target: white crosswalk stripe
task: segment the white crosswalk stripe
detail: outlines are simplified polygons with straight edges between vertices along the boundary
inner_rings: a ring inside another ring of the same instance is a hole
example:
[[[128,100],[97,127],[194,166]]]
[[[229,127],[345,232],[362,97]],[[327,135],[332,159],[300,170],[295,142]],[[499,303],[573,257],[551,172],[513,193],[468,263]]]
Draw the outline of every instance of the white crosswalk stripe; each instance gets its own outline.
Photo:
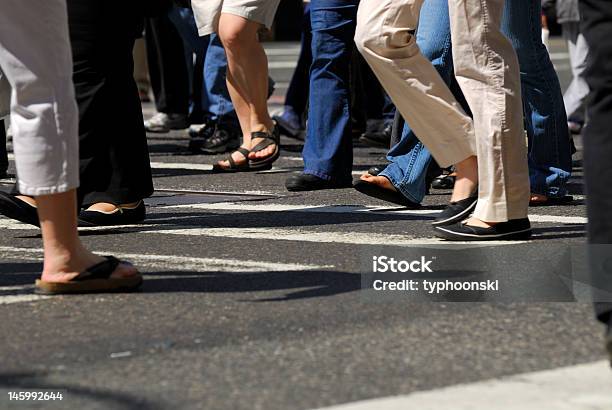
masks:
[[[401,396],[376,399],[334,406],[319,410],[477,410],[485,409],[506,410],[607,410],[612,409],[612,396],[610,388],[612,384],[612,373],[608,362],[602,361],[593,363],[517,375],[510,377],[448,387]]]
[[[147,234],[213,237],[222,238],[276,240],[319,243],[336,243],[356,245],[370,245],[374,243],[403,247],[426,246],[430,245],[451,247],[464,246],[464,243],[443,241],[436,238],[413,237],[408,234],[404,235],[348,231],[335,231],[327,229],[324,233],[299,227],[284,228],[264,227],[241,227],[237,228],[221,227],[201,227],[188,223],[194,218],[193,214],[184,217],[178,214],[176,216],[150,220],[143,224],[108,227],[81,228],[82,231],[103,231],[111,229],[127,229],[137,232],[141,229]],[[199,210],[203,212],[201,218],[212,217],[204,211],[245,212],[260,212],[265,213],[280,212],[347,214],[363,214],[392,215],[421,217],[425,223],[440,211],[424,209],[410,210],[394,207],[348,206],[285,205],[277,204],[264,204],[256,202],[246,202],[230,203],[223,202],[219,203],[204,203],[181,205],[160,206],[157,208],[170,209],[174,208]],[[571,217],[535,214],[530,216],[532,223],[548,223],[572,225],[582,225],[587,223],[586,217]],[[0,228],[12,230],[34,230],[38,228],[3,218],[0,222]],[[493,241],[480,243],[487,246],[508,246],[523,242]],[[479,242],[469,242],[471,246]]]
[[[199,272],[209,272],[213,273],[224,272],[240,274],[241,273],[264,272],[290,272],[322,270],[332,268],[332,265],[320,265],[270,262],[235,259],[211,258],[204,258],[170,255],[142,254],[107,252],[97,252],[102,255],[113,254],[118,258],[128,260],[138,266],[152,268],[156,270]],[[17,285],[0,287],[0,305],[38,301],[49,299],[49,296],[32,294],[34,285]],[[13,259],[42,261],[43,249],[0,246],[0,260],[8,260]],[[201,278],[201,274],[196,276],[182,275],[161,275],[149,276],[145,275],[147,281],[154,280]]]

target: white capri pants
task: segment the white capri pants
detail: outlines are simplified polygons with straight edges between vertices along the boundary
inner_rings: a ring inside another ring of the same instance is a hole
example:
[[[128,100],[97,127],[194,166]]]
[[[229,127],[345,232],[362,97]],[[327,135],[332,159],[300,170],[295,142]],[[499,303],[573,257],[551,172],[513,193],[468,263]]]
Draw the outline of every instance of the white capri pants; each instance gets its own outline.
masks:
[[[273,22],[280,0],[192,0],[192,5],[200,36],[204,36],[212,33],[217,32],[219,20],[221,13],[236,15],[244,18],[248,20],[260,23],[268,28],[272,26]]]
[[[10,84],[10,107],[13,142],[18,179],[18,187],[21,194],[35,196],[63,193],[79,186],[78,111],[75,100],[72,78],[73,65],[69,39],[66,0],[1,0],[0,5],[0,68],[7,81],[0,81],[0,86]]]

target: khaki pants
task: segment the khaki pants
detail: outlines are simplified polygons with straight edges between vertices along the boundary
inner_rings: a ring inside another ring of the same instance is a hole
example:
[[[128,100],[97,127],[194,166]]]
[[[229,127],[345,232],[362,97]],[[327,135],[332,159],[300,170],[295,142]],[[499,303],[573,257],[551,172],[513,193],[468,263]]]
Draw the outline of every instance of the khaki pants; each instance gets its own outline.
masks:
[[[477,154],[479,170],[479,197],[474,216],[488,222],[499,222],[526,217],[529,199],[529,185],[526,142],[524,135],[518,60],[510,42],[499,32],[504,0],[449,0],[454,66],[456,78],[474,115],[473,121],[462,109],[431,63],[421,54],[416,42],[415,32],[423,0],[362,0],[359,8],[356,41],[358,47],[405,119],[442,167],[455,164]]]

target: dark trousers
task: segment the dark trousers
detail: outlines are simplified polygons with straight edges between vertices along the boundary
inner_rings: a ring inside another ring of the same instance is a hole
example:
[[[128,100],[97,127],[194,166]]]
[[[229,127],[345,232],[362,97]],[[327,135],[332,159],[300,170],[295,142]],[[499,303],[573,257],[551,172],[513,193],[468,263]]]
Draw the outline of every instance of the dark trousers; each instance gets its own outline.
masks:
[[[302,23],[303,27],[302,32],[301,45],[301,49],[296,68],[294,72],[286,94],[285,106],[290,106],[298,116],[302,116],[305,112],[307,106],[309,90],[309,84],[310,68],[312,64],[312,31],[310,9],[310,3],[304,5],[304,15]]]
[[[610,254],[605,248],[612,248],[612,164],[612,129],[610,125],[612,118],[612,41],[612,6],[609,0],[581,0],[580,5],[583,20],[582,31],[590,47],[590,59],[586,76],[591,92],[588,108],[589,122],[584,140],[584,159],[587,189],[587,203],[589,223],[588,231],[591,254],[591,269],[594,274],[593,282],[597,288],[605,287],[608,292],[612,291],[612,272]],[[596,312],[600,321],[607,322],[611,321],[612,303],[597,303]]]
[[[74,63],[74,83],[79,110],[80,164],[80,178],[79,199],[84,206],[99,202],[118,204],[130,203],[151,196],[153,187],[147,143],[138,91],[133,76],[133,61],[132,52],[135,39],[141,31],[143,18],[139,9],[130,2],[123,3],[119,13],[116,2],[105,0],[68,0],[69,24]]]
[[[352,181],[352,129],[350,104],[351,100],[350,73],[356,25],[356,18],[359,0],[313,0],[310,7],[312,30],[312,54],[313,60],[310,73],[310,86],[309,111],[306,140],[303,151],[304,173],[316,176],[326,180],[334,180],[342,183]]]
[[[145,34],[148,64],[151,84],[155,98],[157,112],[171,114],[188,114],[190,92],[189,73],[182,39],[174,25],[166,14],[159,17],[145,19]]]
[[[6,148],[6,135],[4,121],[0,121],[0,175],[6,174],[8,167],[8,156]]]

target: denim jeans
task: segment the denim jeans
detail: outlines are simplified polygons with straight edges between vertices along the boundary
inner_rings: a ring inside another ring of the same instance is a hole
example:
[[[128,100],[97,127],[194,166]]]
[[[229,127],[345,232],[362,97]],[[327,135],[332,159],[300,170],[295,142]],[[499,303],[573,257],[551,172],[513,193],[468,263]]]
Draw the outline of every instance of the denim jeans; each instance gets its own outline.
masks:
[[[571,154],[567,122],[560,85],[549,56],[541,41],[540,2],[536,0],[525,2],[518,0],[506,0],[502,28],[517,52],[521,69],[521,78],[526,126],[529,142],[529,165],[531,192],[552,197],[564,197],[567,192],[566,184],[571,174]],[[392,148],[388,154],[390,165],[380,174],[387,177],[400,192],[412,201],[422,202],[426,191],[425,179],[427,168],[433,157],[406,124],[400,143]],[[447,0],[427,0],[422,7],[417,35],[417,42],[423,54],[430,59],[444,80],[449,84],[454,80]],[[453,91],[459,101],[463,101],[457,86]]]
[[[175,7],[170,11],[169,16],[183,39],[186,48],[198,56],[204,56],[204,67],[203,78],[204,88],[202,92],[202,109],[209,114],[210,119],[221,122],[227,122],[232,125],[238,126],[238,122],[234,108],[227,89],[226,82],[227,61],[224,49],[217,34],[213,34],[203,37],[199,36],[192,9],[188,9]]]
[[[352,180],[352,139],[350,113],[350,89],[349,75],[351,55],[353,51],[353,39],[355,34],[358,0],[313,0],[311,3],[312,51],[313,62],[311,67],[310,84],[310,100],[306,140],[303,151],[303,155],[305,166],[304,173],[314,175],[322,179],[347,182]]]

